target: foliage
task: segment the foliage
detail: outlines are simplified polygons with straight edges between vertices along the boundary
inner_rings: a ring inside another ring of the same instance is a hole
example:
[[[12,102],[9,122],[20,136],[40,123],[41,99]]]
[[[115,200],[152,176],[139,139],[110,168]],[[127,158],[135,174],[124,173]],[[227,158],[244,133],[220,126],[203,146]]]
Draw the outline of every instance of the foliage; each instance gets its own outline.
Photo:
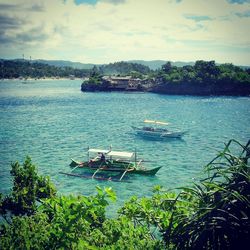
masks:
[[[41,193],[37,192],[32,193],[29,187],[42,191],[37,183],[39,178],[29,158],[25,161],[23,169],[17,164],[12,165],[12,172],[14,176],[12,199],[17,198],[28,206],[17,205],[22,213],[11,210],[12,215],[18,214],[23,216],[12,216],[12,220],[0,226],[0,249],[222,249],[247,249],[249,241],[250,222],[249,224],[250,190],[249,159],[250,155],[250,140],[245,147],[232,139],[222,152],[205,167],[208,177],[188,187],[182,187],[178,193],[166,191],[160,186],[155,186],[153,196],[140,198],[133,197],[119,210],[117,218],[107,218],[105,212],[110,201],[116,201],[116,195],[111,188],[97,188],[97,194],[92,196],[71,196],[55,195],[50,188]],[[1,206],[0,213],[5,216],[4,204],[5,198],[0,195]],[[34,206],[34,199],[35,195],[40,201],[39,206]],[[237,156],[233,154],[231,149],[240,153]],[[24,189],[30,191],[20,192]]]
[[[211,174],[208,178],[203,180],[192,188],[188,189],[184,189],[192,195],[197,201],[197,206],[191,216],[183,219],[179,222],[172,235],[172,240],[179,249],[246,249],[250,242],[249,236],[250,230],[249,214],[250,202],[250,172],[248,161],[250,154],[250,140],[245,147],[232,139],[226,146],[223,152],[221,153],[206,166],[206,171]],[[230,148],[231,143],[236,143],[243,149],[239,156],[232,155]]]
[[[107,249],[132,249],[135,245],[140,249],[145,247],[147,249],[158,249],[161,244],[159,240],[152,240],[146,227],[135,227],[128,218],[111,219],[107,219],[105,215],[105,209],[108,204],[108,199],[114,201],[117,197],[111,188],[106,188],[103,190],[97,187],[97,195],[88,197],[82,196],[59,196],[44,200],[38,209],[36,214],[22,217],[18,216],[14,217],[10,225],[3,224],[0,231],[1,238],[0,245],[0,249],[34,249],[94,249],[98,248]],[[13,236],[15,240],[12,240]]]
[[[68,76],[73,75],[76,77],[81,77],[88,76],[90,71],[85,69],[77,69],[69,67],[57,67],[42,63],[29,61],[25,60],[1,60],[0,77],[1,78],[7,78],[30,77],[34,78],[53,77],[70,77]]]
[[[130,74],[131,77],[135,79],[143,79],[144,78],[144,74],[136,71],[131,71]]]
[[[208,178],[204,179],[190,187],[183,187],[178,195],[173,193],[166,193],[160,187],[156,187],[155,194],[151,197],[138,200],[135,196],[120,210],[120,214],[125,215],[137,224],[147,225],[148,229],[154,233],[161,232],[165,241],[167,248],[180,249],[238,249],[246,249],[250,242],[249,236],[250,228],[249,216],[250,198],[250,171],[248,163],[250,155],[250,140],[245,147],[232,139],[220,154],[206,166],[205,171],[209,174]],[[233,155],[230,150],[231,143],[235,143],[241,147],[242,151],[239,156]]]
[[[15,249],[35,249],[33,250],[45,249],[49,241],[50,235],[50,225],[47,218],[46,214],[42,213],[37,213],[31,216],[17,216],[13,217],[11,224],[2,224],[0,228],[0,249],[4,250]]]
[[[164,73],[168,73],[171,72],[172,68],[171,62],[168,61],[168,62],[163,65],[162,66],[162,70]]]
[[[109,88],[109,83],[107,81],[103,80],[101,75],[97,72],[93,72],[90,77],[89,80],[83,82],[81,86],[81,90],[84,91],[94,91],[107,90],[108,86]]]
[[[218,65],[213,61],[209,61],[197,60],[193,66],[189,65],[181,67],[172,66],[170,62],[163,64],[161,69],[154,71],[148,69],[140,68],[138,65],[129,63],[122,62],[96,67],[96,66],[92,69],[90,79],[82,84],[82,90],[93,91],[99,90],[104,91],[109,90],[110,85],[108,83],[102,76],[105,74],[119,74],[121,76],[129,75],[133,78],[141,78],[140,86],[144,89],[155,92],[170,94],[217,95],[250,95],[250,73],[249,69],[245,69],[229,64],[224,64]]]
[[[48,242],[48,248],[53,249],[60,247],[66,248],[66,249],[74,247],[85,242],[84,244],[91,245],[93,239],[91,239],[90,234],[94,229],[97,230],[102,227],[102,225],[105,220],[105,208],[108,204],[107,198],[113,197],[112,190],[108,189],[104,191],[98,188],[98,194],[95,196],[86,197],[82,196],[75,197],[73,196],[60,196],[51,199],[47,199],[39,209],[39,211],[44,213],[48,216],[50,225],[51,225],[50,232],[50,242]]]
[[[206,61],[200,60],[196,61],[194,66],[188,65],[189,66],[178,67],[172,66],[170,62],[168,62],[162,66],[162,69],[158,71],[155,77],[155,83],[153,88],[153,92],[157,92],[171,94],[216,95],[250,95],[250,77],[249,70],[238,67],[231,64],[226,64],[216,65],[214,61]]]
[[[165,240],[168,236],[168,240],[166,240],[165,245],[170,249],[174,248],[174,245],[171,240],[172,235],[172,231],[178,226],[179,222],[182,218],[186,218],[192,214],[195,206],[196,201],[193,198],[189,193],[182,193],[178,194],[169,192],[167,192],[159,186],[156,186],[154,190],[154,195],[151,197],[139,199],[137,197],[133,197],[119,210],[119,214],[128,218],[133,221],[135,225],[143,226],[147,227],[148,231],[153,239],[158,239],[160,234],[165,235]]]
[[[226,64],[216,65],[214,61],[209,61],[197,60],[194,66],[189,66],[191,65],[180,67],[172,66],[170,62],[168,62],[162,66],[162,69],[158,73],[157,79],[161,81],[161,79],[166,83],[181,83],[185,82],[194,83],[212,84],[246,83],[250,83],[250,76],[248,71],[236,66],[230,64]]]
[[[135,225],[131,220],[124,216],[122,216],[116,219],[109,219],[104,222],[101,231],[94,230],[91,234],[93,240],[98,249],[114,249],[112,250],[121,249],[128,249],[126,250],[135,249],[163,249],[164,245],[160,239],[156,239],[152,237],[146,226],[140,225]]]
[[[17,162],[11,164],[12,169],[10,173],[13,177],[13,186],[12,193],[6,197],[2,199],[1,204],[1,212],[6,215],[8,211],[15,215],[22,215],[26,214],[28,215],[32,214],[36,211],[37,207],[37,203],[40,199],[45,198],[54,197],[56,192],[54,185],[50,181],[49,177],[39,176],[38,174],[35,165],[32,164],[31,158],[27,156],[22,166]]]
[[[110,63],[110,64],[99,66],[99,70],[101,74],[111,75],[112,74],[130,75],[131,72],[136,72],[142,74],[147,74],[150,72],[150,68],[141,64],[135,63],[131,63],[122,61],[120,62]]]
[[[245,147],[232,139],[226,146],[224,151],[220,154],[206,166],[205,170],[210,176],[191,187],[183,187],[178,195],[174,193],[167,193],[159,187],[155,187],[155,193],[152,197],[139,199],[135,197],[131,198],[119,212],[132,220],[135,224],[146,225],[153,235],[153,233],[161,232],[165,241],[167,248],[180,249],[238,249],[246,249],[250,242],[249,238],[250,226],[249,220],[250,194],[250,181],[248,160],[250,156],[250,140]],[[230,150],[230,144],[235,143],[241,147],[242,151],[239,156],[234,156]]]
[[[76,77],[82,77],[93,76],[93,72],[103,75],[117,74],[126,75],[130,74],[130,72],[135,72],[138,74],[146,74],[150,72],[149,67],[136,63],[120,62],[112,63],[105,65],[98,66],[94,66],[91,70],[87,69],[78,69],[66,66],[62,67],[58,66],[54,66],[34,61],[22,60],[0,60],[0,78],[7,78],[30,77],[34,78],[53,77],[68,77],[73,74]]]

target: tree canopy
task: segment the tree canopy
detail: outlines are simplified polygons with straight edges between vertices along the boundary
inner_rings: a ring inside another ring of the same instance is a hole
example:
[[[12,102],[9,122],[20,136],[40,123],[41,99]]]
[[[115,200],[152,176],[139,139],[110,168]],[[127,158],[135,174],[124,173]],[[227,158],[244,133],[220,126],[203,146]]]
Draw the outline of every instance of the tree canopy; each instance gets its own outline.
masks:
[[[88,76],[90,71],[91,70],[83,69],[77,69],[69,67],[57,67],[42,63],[29,61],[25,60],[1,60],[0,63],[1,63],[0,74],[0,78],[9,78],[30,77],[34,78],[53,77],[70,77],[68,76],[73,75],[76,77],[80,77]]]
[[[111,64],[103,65],[98,67],[100,73],[104,75],[112,75],[117,74],[124,75],[128,75],[132,72],[137,72],[143,74],[147,74],[151,71],[149,67],[141,64],[136,63],[132,63],[121,61],[122,62],[109,63]]]

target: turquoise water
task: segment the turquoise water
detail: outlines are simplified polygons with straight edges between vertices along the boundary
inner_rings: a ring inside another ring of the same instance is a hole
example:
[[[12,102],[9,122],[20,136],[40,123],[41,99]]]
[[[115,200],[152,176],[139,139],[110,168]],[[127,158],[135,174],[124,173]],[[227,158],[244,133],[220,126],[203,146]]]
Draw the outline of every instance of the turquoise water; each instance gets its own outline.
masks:
[[[0,119],[1,123],[0,132],[0,192],[8,193],[11,186],[10,163],[17,160],[23,162],[25,156],[29,155],[38,167],[39,173],[50,176],[60,193],[89,195],[95,193],[95,186],[111,186],[118,194],[119,202],[113,206],[119,206],[132,195],[146,196],[151,194],[153,186],[160,185],[169,188],[185,185],[201,175],[202,167],[211,160],[230,138],[234,138],[245,144],[250,137],[250,97],[205,97],[173,96],[145,93],[84,93],[80,91],[81,81],[75,80],[40,80],[25,85],[19,81],[0,81]],[[87,158],[86,147],[108,148],[111,144],[114,150],[129,151],[137,150],[139,158],[152,161],[147,163],[147,168],[159,166],[163,166],[155,177],[134,176],[129,179],[130,183],[107,182],[66,176],[59,174],[59,171],[69,172],[70,158],[82,160]],[[172,139],[161,141],[147,140],[136,136],[130,126],[140,126],[144,119],[162,120],[171,122],[170,127],[189,131],[182,139]]]

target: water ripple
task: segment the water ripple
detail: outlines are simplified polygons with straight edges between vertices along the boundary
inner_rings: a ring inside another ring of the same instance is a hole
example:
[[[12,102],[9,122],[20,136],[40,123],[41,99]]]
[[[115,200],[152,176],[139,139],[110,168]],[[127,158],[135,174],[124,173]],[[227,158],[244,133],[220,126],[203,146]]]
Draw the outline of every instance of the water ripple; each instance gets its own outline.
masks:
[[[0,164],[1,170],[0,179],[1,185],[0,192],[8,192],[11,184],[10,171],[10,163],[16,160],[23,162],[25,156],[30,155],[42,174],[50,175],[60,193],[90,194],[94,194],[96,184],[102,187],[112,186],[118,194],[119,202],[109,211],[113,211],[132,195],[147,196],[151,194],[154,185],[160,185],[169,188],[185,185],[201,175],[202,167],[210,161],[229,139],[233,138],[245,143],[250,137],[250,99],[246,97],[205,97],[171,96],[155,94],[119,93],[81,93],[80,88],[81,81],[37,81],[33,84],[24,85],[17,81],[13,82],[0,82],[0,149],[1,157]],[[130,183],[102,182],[94,180],[75,178],[59,174],[59,171],[69,171],[70,158],[83,159],[87,157],[86,150],[87,146],[105,148],[111,146],[117,150],[131,151],[138,150],[138,156],[151,161],[144,164],[148,167],[163,166],[156,177],[133,176]],[[139,126],[144,119],[162,120],[171,122],[169,127],[189,131],[181,140],[146,140],[136,136],[130,126]]]

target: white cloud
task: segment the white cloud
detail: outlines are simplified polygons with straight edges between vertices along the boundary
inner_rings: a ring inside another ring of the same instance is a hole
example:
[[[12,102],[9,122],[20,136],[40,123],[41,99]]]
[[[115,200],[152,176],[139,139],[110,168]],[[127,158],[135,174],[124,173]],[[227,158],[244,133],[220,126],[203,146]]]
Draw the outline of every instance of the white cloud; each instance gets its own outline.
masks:
[[[187,61],[201,59],[207,60],[212,59],[221,62],[229,61],[238,64],[250,64],[250,39],[248,29],[250,25],[250,18],[246,15],[250,8],[250,4],[231,4],[227,1],[205,0],[174,1],[164,0],[153,0],[100,1],[95,5],[76,5],[73,0],[64,1],[60,0],[52,0],[36,1],[35,5],[32,0],[13,0],[9,5],[7,0],[0,0],[1,9],[0,15],[6,23],[12,19],[13,26],[0,24],[0,39],[7,42],[1,45],[1,56],[8,57],[20,57],[23,53],[29,54],[34,58],[63,59],[74,60],[83,62],[104,63],[115,61],[134,59],[140,59],[151,60],[155,59]]]

